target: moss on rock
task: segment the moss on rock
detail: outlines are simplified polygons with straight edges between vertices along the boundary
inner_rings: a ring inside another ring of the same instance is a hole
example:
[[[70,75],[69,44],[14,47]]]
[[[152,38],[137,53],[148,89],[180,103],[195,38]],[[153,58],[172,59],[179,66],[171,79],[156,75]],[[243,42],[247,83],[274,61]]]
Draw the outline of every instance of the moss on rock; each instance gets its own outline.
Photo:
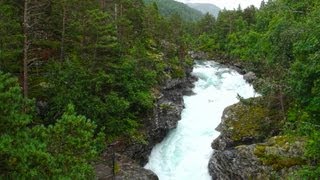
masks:
[[[275,112],[275,110],[269,108],[265,103],[263,98],[250,98],[245,101],[251,103],[247,103],[241,102],[232,106],[228,111],[232,111],[231,115],[227,116],[225,120],[225,124],[227,128],[230,139],[234,141],[245,141],[249,139],[262,140],[274,134],[282,126],[282,122],[280,117],[278,116],[279,112]]]
[[[268,109],[261,107],[250,106],[248,107],[240,107],[236,109],[235,110],[235,114],[236,113],[238,117],[237,121],[227,121],[227,126],[230,127],[231,135],[231,139],[235,141],[240,141],[244,139],[242,138],[253,137],[257,137],[264,136],[263,127],[265,123],[265,117],[266,117],[268,113]]]
[[[272,166],[273,170],[278,171],[285,168],[290,168],[290,167],[303,165],[307,162],[302,158],[304,146],[304,141],[301,137],[300,139],[287,136],[276,136],[271,138],[270,138],[267,143],[259,144],[255,145],[254,153],[263,164],[264,165],[268,166]]]
[[[218,138],[213,141],[212,148],[216,150],[210,160],[209,166],[210,174],[219,179],[227,179],[231,177],[234,179],[291,179],[295,179],[295,171],[303,166],[306,162],[303,158],[304,149],[306,139],[288,136],[280,136],[279,134],[283,127],[283,114],[279,109],[276,101],[271,101],[259,96],[258,98],[240,99],[240,102],[228,107],[224,110],[220,125],[215,129],[221,133]]]
[[[277,134],[280,130],[283,124],[282,118],[278,115],[281,113],[277,110],[271,108],[263,97],[259,97],[255,98],[251,98],[243,100],[236,104],[230,106],[225,109],[222,117],[222,121],[216,129],[218,131],[222,133],[212,144],[213,149],[221,150],[243,144],[249,144],[261,142]]]

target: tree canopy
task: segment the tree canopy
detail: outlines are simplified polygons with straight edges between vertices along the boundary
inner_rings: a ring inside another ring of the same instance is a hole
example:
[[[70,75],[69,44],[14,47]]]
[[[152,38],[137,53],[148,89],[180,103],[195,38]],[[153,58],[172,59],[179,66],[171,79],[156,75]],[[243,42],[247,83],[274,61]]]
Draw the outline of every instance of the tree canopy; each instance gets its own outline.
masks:
[[[159,14],[157,5],[153,4],[146,5],[140,0],[111,0],[90,1],[86,0],[76,1],[54,0],[50,1],[42,0],[38,1],[27,0],[23,1],[0,1],[0,127],[1,131],[0,146],[0,178],[64,178],[81,179],[93,177],[93,161],[97,159],[106,145],[120,139],[126,143],[136,141],[143,141],[143,134],[140,130],[144,127],[143,120],[152,115],[157,89],[169,78],[185,77],[185,67],[191,64],[185,58],[184,40],[186,23],[181,21],[182,17],[173,12],[165,17]]]

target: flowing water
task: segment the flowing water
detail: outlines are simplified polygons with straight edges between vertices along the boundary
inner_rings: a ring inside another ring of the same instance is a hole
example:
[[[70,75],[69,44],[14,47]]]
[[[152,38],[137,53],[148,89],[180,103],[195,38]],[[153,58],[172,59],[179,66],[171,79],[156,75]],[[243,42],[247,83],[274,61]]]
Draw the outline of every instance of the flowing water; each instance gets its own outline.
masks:
[[[211,142],[220,134],[214,129],[219,125],[224,108],[234,103],[238,102],[237,95],[247,98],[255,96],[254,89],[244,81],[242,76],[232,69],[226,68],[212,61],[198,61],[195,66],[192,73],[199,78],[193,90],[197,94],[190,96],[184,96],[185,108],[182,113],[182,118],[178,123],[177,128],[171,131],[163,141],[154,147],[150,156],[149,161],[145,168],[151,170],[157,174],[160,180],[202,180],[211,179],[207,169],[208,162],[213,151],[211,148]]]

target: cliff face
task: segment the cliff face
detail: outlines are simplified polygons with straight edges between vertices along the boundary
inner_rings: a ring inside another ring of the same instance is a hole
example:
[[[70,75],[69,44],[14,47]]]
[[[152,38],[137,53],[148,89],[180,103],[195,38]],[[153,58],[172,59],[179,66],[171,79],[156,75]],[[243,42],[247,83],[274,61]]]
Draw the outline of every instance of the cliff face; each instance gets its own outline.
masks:
[[[141,143],[132,144],[127,147],[124,153],[129,157],[139,162],[139,164],[143,166],[147,163],[149,154],[150,154],[152,149],[157,143],[161,142],[170,130],[176,128],[178,122],[181,118],[181,113],[184,107],[183,95],[192,93],[193,84],[196,80],[195,77],[191,76],[192,68],[186,70],[186,78],[176,79],[169,79],[162,87],[157,95],[155,106],[153,111],[153,115],[145,119],[144,124],[144,128],[146,131],[146,136],[147,136],[145,144]]]
[[[227,107],[224,111],[221,123],[216,130],[221,132],[220,136],[212,142],[212,146],[214,152],[209,162],[208,168],[212,179],[234,180],[235,179],[283,179],[292,175],[294,170],[298,168],[304,163],[302,157],[304,144],[302,139],[294,139],[284,136],[277,135],[282,125],[281,119],[278,112],[270,106],[270,103],[266,103],[265,99],[260,97],[243,100],[235,105]]]

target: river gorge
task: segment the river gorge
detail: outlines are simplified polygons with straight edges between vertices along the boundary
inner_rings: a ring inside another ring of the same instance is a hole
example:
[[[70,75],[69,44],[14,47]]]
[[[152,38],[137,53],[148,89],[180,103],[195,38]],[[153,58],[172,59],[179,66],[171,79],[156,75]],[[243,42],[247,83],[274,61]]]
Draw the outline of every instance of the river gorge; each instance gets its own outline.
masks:
[[[185,107],[182,113],[181,119],[178,123],[177,128],[171,130],[164,140],[153,148],[147,164],[145,168],[151,170],[156,173],[160,180],[199,179],[211,179],[207,166],[210,158],[213,152],[211,145],[212,141],[220,135],[215,129],[220,123],[223,110],[228,106],[233,104],[239,101],[237,97],[249,98],[257,95],[252,86],[248,84],[238,72],[232,69],[226,67],[213,61],[196,61],[192,74],[198,78],[193,89],[194,95],[184,96]]]

